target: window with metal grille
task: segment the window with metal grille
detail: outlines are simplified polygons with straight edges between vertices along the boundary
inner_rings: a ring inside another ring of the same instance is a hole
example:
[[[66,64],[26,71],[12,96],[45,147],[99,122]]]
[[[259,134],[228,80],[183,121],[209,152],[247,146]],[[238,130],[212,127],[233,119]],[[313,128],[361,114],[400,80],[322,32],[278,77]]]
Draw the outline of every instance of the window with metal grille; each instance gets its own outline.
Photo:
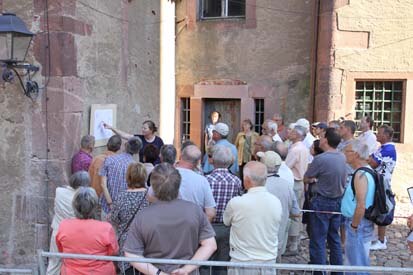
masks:
[[[245,17],[245,10],[246,0],[201,0],[201,18],[215,18],[236,17]]]
[[[355,95],[356,103],[356,121],[359,122],[362,117],[368,115],[373,118],[374,122],[373,130],[375,131],[380,125],[385,124],[392,126],[394,130],[394,141],[400,142],[402,125],[402,109],[403,85],[403,81],[356,81],[356,91]]]
[[[255,105],[255,131],[260,134],[261,132],[261,126],[264,120],[264,99],[254,99]]]
[[[181,98],[181,142],[183,142],[190,139],[190,98]]]

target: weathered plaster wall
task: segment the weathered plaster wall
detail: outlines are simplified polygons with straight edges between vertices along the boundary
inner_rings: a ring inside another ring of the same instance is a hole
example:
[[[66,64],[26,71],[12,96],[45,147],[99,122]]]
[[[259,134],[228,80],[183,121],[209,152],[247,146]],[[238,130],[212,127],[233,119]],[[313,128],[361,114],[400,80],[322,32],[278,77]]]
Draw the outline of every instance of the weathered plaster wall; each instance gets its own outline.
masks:
[[[149,118],[159,124],[159,1],[134,0],[130,1],[49,0],[50,59],[51,67],[48,69],[47,38],[47,29],[44,23],[44,0],[0,0],[0,7],[5,11],[14,12],[25,21],[28,27],[37,34],[29,54],[29,60],[40,66],[42,70],[34,77],[42,88],[48,82],[47,91],[43,88],[39,97],[34,103],[24,97],[19,84],[0,83],[0,128],[0,200],[2,204],[0,211],[0,264],[29,265],[34,263],[36,250],[40,248],[47,249],[49,240],[49,223],[53,215],[54,188],[67,182],[71,156],[78,150],[81,136],[89,132],[90,104],[118,103],[118,126],[126,131],[139,132],[141,122]],[[45,174],[46,167],[51,181],[47,182]]]
[[[177,92],[178,96],[193,96],[194,85],[202,80],[229,79],[245,81],[248,86],[250,96],[261,98],[265,97],[266,103],[266,116],[270,116],[277,111],[283,113],[289,122],[300,116],[307,116],[309,112],[310,79],[311,57],[313,41],[314,11],[314,1],[291,0],[287,1],[253,0],[247,0],[247,18],[243,20],[209,20],[197,21],[196,14],[197,0],[185,0],[177,2],[177,20],[182,22],[177,25],[177,51],[176,56]]]
[[[79,77],[83,83],[83,88],[87,90],[84,100],[82,121],[84,126],[82,130],[82,135],[88,131],[89,121],[90,104],[103,103],[113,103],[118,105],[117,127],[128,132],[140,134],[141,123],[149,118],[159,125],[159,73],[160,69],[159,58],[159,46],[160,8],[159,1],[134,0],[130,1],[95,1],[79,1],[77,11],[79,18],[93,26],[94,30],[90,37],[77,36],[78,49],[77,53]]]

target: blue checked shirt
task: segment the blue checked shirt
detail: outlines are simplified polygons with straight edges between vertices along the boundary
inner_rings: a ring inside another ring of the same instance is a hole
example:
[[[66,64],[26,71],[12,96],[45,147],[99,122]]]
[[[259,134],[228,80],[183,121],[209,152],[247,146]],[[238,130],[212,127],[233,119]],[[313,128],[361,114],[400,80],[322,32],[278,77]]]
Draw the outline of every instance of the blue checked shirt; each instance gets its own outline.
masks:
[[[106,158],[104,163],[99,173],[100,176],[105,176],[107,179],[107,187],[110,195],[113,202],[120,192],[127,189],[126,175],[127,169],[130,163],[134,162],[133,156],[128,153],[121,153]],[[110,210],[103,193],[100,198],[101,207],[106,214]]]
[[[213,170],[211,174],[207,175],[206,177],[211,187],[212,191],[216,204],[216,215],[212,222],[215,223],[223,223],[223,213],[225,209],[227,204],[233,197],[241,195],[241,180],[236,176],[230,173],[228,169],[222,168],[218,168]]]

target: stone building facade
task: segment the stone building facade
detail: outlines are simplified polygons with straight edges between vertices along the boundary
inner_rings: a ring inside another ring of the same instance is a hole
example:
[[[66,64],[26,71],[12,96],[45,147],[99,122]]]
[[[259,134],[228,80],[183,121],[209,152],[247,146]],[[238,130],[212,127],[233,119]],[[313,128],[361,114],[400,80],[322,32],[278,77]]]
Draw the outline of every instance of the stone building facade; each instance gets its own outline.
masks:
[[[240,0],[235,2],[244,3],[244,8],[228,5],[228,10],[217,9],[216,3],[230,2],[218,0],[117,0],[48,0],[48,8],[45,0],[0,0],[0,10],[13,12],[23,19],[36,36],[29,54],[29,61],[41,67],[35,78],[43,88],[38,99],[34,103],[24,96],[19,85],[0,82],[0,199],[3,205],[0,209],[0,264],[28,265],[33,263],[36,249],[48,247],[49,224],[52,217],[54,189],[68,181],[70,157],[78,150],[81,135],[88,134],[91,104],[118,104],[118,128],[137,133],[142,122],[148,118],[171,127],[175,145],[188,138],[200,145],[203,140],[203,131],[209,112],[216,109],[222,112],[224,121],[231,125],[231,136],[239,130],[241,121],[247,117],[258,124],[275,113],[281,113],[289,123],[302,116],[315,121],[326,121],[350,114],[349,118],[356,119],[365,112],[380,116],[379,122],[389,121],[397,126],[399,159],[395,174],[396,191],[405,192],[404,187],[412,179],[413,143],[412,114],[408,111],[413,103],[413,29],[410,16],[413,12],[413,5],[410,0],[281,0]],[[166,100],[161,95],[166,55],[172,58],[167,65],[173,68],[175,102]],[[175,14],[175,43],[169,44],[171,52],[165,51],[164,24],[174,24],[162,18],[167,1]],[[171,104],[175,106],[175,116],[161,111]],[[161,132],[162,137],[171,133]]]
[[[241,17],[216,15],[212,17],[204,16],[203,9],[209,2],[220,3],[220,1],[198,0],[186,0],[176,2],[177,32],[176,67],[177,106],[176,124],[181,123],[181,131],[175,133],[175,140],[181,140],[189,135],[190,139],[198,144],[202,143],[204,126],[208,121],[208,115],[215,108],[223,113],[222,121],[231,125],[231,136],[235,136],[240,127],[240,120],[248,118],[254,123],[261,124],[263,117],[271,117],[276,112],[284,114],[286,119],[290,121],[299,117],[308,117],[311,113],[311,88],[313,84],[311,73],[311,64],[314,57],[315,19],[315,1],[292,0],[288,1],[263,1],[257,0],[235,1],[244,3],[245,10]],[[190,105],[190,121],[184,121],[186,113],[181,111]],[[184,123],[190,122],[189,131]],[[262,114],[255,118],[257,111]]]
[[[40,71],[34,78],[42,89],[38,98],[34,103],[24,96],[19,83],[0,83],[0,108],[1,112],[0,127],[0,200],[2,204],[0,211],[0,264],[10,264],[21,265],[34,263],[36,250],[40,248],[47,249],[50,220],[53,216],[53,201],[55,188],[66,183],[70,172],[70,158],[79,149],[80,137],[89,132],[90,104],[118,104],[117,124],[120,129],[139,132],[143,121],[149,119],[159,122],[159,72],[160,8],[159,1],[133,1],[121,0],[117,1],[65,0],[0,0],[0,10],[16,13],[36,35],[29,53],[28,61],[40,66]],[[46,18],[48,14],[48,27]]]

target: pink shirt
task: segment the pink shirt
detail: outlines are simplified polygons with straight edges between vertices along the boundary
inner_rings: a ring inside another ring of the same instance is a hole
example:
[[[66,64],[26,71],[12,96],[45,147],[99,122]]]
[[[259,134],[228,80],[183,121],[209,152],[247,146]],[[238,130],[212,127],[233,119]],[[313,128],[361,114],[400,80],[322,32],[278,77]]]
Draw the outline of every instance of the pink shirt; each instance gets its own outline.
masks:
[[[303,142],[299,141],[291,145],[285,161],[286,165],[292,170],[294,177],[295,180],[299,180],[299,181],[303,180],[305,172],[306,172],[308,164],[308,160],[310,155],[309,150],[305,145]]]
[[[93,255],[110,256],[118,253],[118,245],[115,233],[110,223],[89,219],[85,220],[79,219],[65,219],[60,223],[58,232],[56,236],[56,242],[59,252],[65,253],[88,254]],[[61,270],[61,274],[68,275],[83,275],[100,274],[115,275],[116,273],[113,262],[107,261],[86,260],[72,259],[64,259]]]

